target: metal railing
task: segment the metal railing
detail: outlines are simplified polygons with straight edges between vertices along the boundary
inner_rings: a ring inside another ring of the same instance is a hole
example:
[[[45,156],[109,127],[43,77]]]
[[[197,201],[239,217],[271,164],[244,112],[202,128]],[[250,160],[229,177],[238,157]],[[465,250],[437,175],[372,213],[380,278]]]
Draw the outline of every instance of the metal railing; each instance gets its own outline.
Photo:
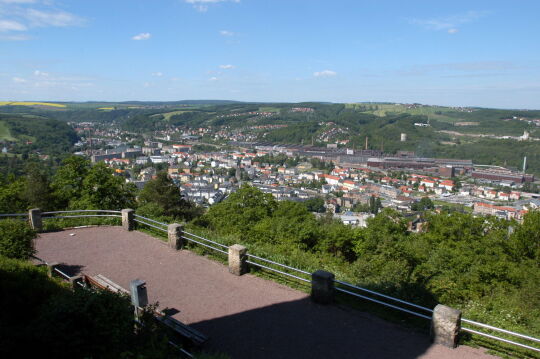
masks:
[[[379,304],[424,319],[431,320],[432,309],[362,287],[340,280],[334,280],[335,290],[339,292]],[[246,262],[251,265],[287,276],[301,281],[310,283],[311,279],[304,278],[294,274],[283,271],[286,270],[293,271],[303,275],[307,275],[311,277],[312,273],[258,256],[248,253]],[[228,246],[192,233],[184,231],[181,237],[189,242],[195,243],[223,254],[228,254]],[[92,217],[121,217],[121,211],[103,210],[73,210],[71,211],[61,211],[43,212],[42,215],[94,212],[99,213],[114,213],[112,214],[89,214],[66,216],[47,216],[41,218],[69,218]],[[538,343],[540,343],[540,339],[527,335],[507,330],[464,318],[460,322],[466,324],[501,333],[510,336]],[[533,351],[540,352],[540,348],[528,345],[487,333],[462,326],[462,331]],[[134,221],[154,228],[161,231],[167,232],[168,224],[135,214]],[[410,307],[409,309],[364,295],[351,290],[363,292],[368,294]],[[0,218],[5,217],[28,217],[28,214],[22,213],[18,214],[0,214]],[[69,276],[55,267],[54,270],[68,280]],[[285,270],[273,268],[269,266],[271,265],[277,266]],[[258,260],[269,264],[268,266],[257,262]],[[414,311],[413,308],[423,312]],[[347,290],[341,287],[347,287]]]
[[[249,260],[249,258],[261,261],[281,267],[287,269],[311,276],[309,272],[299,269],[286,265],[273,261],[257,256],[248,253],[247,256],[248,258],[247,263],[252,265],[284,275],[294,278],[301,281],[310,283],[312,281],[309,279],[303,278],[293,274],[280,270]]]
[[[17,214],[0,214],[0,217],[27,217],[28,215],[28,213],[21,213]]]
[[[64,211],[50,211],[41,213],[43,219],[56,219],[79,218],[104,217],[112,217],[121,218],[121,211],[109,210],[66,210]],[[86,214],[88,213],[96,213],[94,214]],[[99,214],[101,213],[108,213],[106,214]]]
[[[222,244],[199,236],[189,232],[183,232],[184,235],[181,237],[189,242],[193,242],[218,252],[224,254],[228,255],[228,246]],[[197,238],[198,240],[184,236],[186,235]],[[227,249],[225,250],[214,247],[215,246]],[[199,240],[201,240],[207,242],[207,243],[204,243]],[[214,246],[207,244],[208,243],[210,243],[214,245]]]
[[[151,227],[160,231],[167,232],[168,230],[167,228],[159,227],[160,226],[168,227],[168,224],[161,222],[145,217],[135,214],[134,217],[134,221],[145,225]]]

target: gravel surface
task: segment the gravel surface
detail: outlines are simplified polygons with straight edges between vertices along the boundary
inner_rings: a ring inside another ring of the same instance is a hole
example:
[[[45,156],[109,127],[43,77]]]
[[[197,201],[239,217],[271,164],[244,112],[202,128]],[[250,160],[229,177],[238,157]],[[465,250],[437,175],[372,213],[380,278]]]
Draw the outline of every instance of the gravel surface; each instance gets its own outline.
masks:
[[[101,274],[127,289],[132,279],[146,280],[150,302],[159,302],[161,308],[170,308],[177,311],[174,317],[211,337],[205,348],[228,353],[233,358],[450,358],[495,358],[480,348],[461,346],[454,350],[430,343],[428,335],[380,319],[370,314],[339,306],[323,306],[312,303],[306,294],[277,283],[247,274],[240,277],[230,274],[226,266],[185,250],[177,251],[168,248],[165,243],[141,232],[128,232],[119,227],[92,227],[40,234],[36,242],[37,256],[48,262],[56,261],[63,264],[62,270],[74,275],[79,272],[89,275]]]

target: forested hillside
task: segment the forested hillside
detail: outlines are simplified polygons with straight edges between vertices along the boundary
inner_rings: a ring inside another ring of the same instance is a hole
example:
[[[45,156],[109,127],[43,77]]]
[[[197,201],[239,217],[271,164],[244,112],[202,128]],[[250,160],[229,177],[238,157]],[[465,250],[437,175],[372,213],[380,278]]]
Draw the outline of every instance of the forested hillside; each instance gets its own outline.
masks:
[[[8,141],[13,143],[11,152],[18,153],[38,152],[44,154],[64,154],[70,152],[74,143],[79,139],[72,128],[64,122],[53,119],[11,115],[0,115],[0,125],[5,132],[0,133],[0,140]]]

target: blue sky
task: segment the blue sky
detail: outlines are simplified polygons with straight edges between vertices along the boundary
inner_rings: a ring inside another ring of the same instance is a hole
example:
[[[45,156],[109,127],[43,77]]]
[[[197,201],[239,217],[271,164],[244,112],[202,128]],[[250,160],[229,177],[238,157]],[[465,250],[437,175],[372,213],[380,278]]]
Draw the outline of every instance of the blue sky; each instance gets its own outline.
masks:
[[[52,101],[225,99],[249,101],[321,101],[344,102],[376,101],[413,102],[457,106],[480,106],[504,108],[540,108],[540,0],[506,1],[449,1],[415,0],[406,1],[290,0],[0,0],[0,100],[47,100]]]

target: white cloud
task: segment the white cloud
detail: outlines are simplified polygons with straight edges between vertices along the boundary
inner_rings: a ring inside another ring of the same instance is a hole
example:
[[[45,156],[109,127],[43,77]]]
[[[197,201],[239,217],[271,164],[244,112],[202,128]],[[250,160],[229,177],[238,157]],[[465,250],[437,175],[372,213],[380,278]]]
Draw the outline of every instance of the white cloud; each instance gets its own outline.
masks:
[[[28,81],[22,78],[17,77],[13,77],[12,80],[15,83],[25,83]]]
[[[27,27],[21,23],[16,21],[8,20],[0,20],[0,32],[15,31],[26,31]]]
[[[23,35],[20,34],[16,35],[0,35],[0,41],[23,41],[31,39],[31,37],[27,35]]]
[[[216,77],[213,77],[209,78],[209,81],[216,81],[219,79]]]
[[[193,5],[193,6],[197,11],[202,12],[206,12],[211,4],[214,4],[226,2],[238,3],[241,1],[239,0],[185,0],[186,3]]]
[[[329,77],[337,75],[337,72],[330,70],[322,70],[324,71],[315,72],[314,71],[313,76],[318,77]]]
[[[49,77],[49,73],[38,70],[35,70],[34,73],[35,76],[42,77]]]
[[[219,68],[224,69],[232,69],[236,66],[229,64],[225,64],[227,65],[219,65]]]
[[[29,4],[36,3],[36,0],[0,0],[0,3],[13,4]]]
[[[80,26],[84,24],[86,20],[71,13],[58,9],[52,0],[0,0],[0,13],[2,17],[0,20],[0,33],[5,33],[0,36],[0,41],[18,41],[29,40],[31,37],[27,35],[15,34],[13,32],[24,32],[32,30],[33,28],[46,27],[59,27]]]
[[[35,70],[34,73],[35,76],[40,77],[49,77],[49,74],[50,73],[39,70]]]
[[[27,9],[26,13],[23,15],[25,19],[27,19],[33,27],[45,27],[49,26],[58,27],[79,26],[85,23],[84,19],[67,12],[63,11],[43,11],[35,9]]]
[[[161,72],[156,72],[152,73],[152,76],[158,77],[162,77],[163,75],[163,73]]]
[[[11,4],[31,4],[36,3],[36,0],[0,0],[0,3]]]
[[[458,31],[457,27],[463,24],[472,22],[481,18],[485,16],[488,13],[484,11],[481,12],[477,11],[468,11],[468,12],[461,14],[435,18],[425,19],[411,19],[409,23],[419,25],[427,29],[436,31],[445,30],[451,34],[455,33]]]
[[[230,37],[235,35],[235,33],[231,31],[227,30],[222,30],[218,33],[220,33],[220,35]]]
[[[151,38],[151,34],[149,33],[141,33],[132,37],[132,40],[140,41],[141,40],[147,40]]]

